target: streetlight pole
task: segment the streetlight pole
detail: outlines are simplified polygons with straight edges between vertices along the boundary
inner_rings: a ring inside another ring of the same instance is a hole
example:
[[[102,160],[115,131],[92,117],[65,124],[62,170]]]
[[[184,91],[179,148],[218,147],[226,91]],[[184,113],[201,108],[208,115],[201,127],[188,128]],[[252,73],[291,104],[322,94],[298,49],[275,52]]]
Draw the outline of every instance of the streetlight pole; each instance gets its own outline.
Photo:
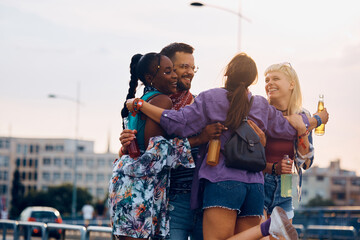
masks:
[[[251,20],[241,14],[241,1],[239,0],[239,8],[238,12],[234,11],[230,9],[224,8],[223,7],[209,4],[205,4],[200,2],[194,2],[190,3],[191,6],[200,7],[205,6],[214,8],[222,10],[238,16],[239,17],[238,26],[238,34],[237,47],[239,52],[241,49],[241,20],[243,19],[251,23]]]
[[[75,147],[74,152],[74,162],[73,173],[74,177],[73,178],[73,182],[72,205],[71,210],[72,208],[72,218],[75,219],[76,217],[77,194],[77,168],[78,148],[78,134],[79,124],[80,104],[80,82],[78,82],[77,85],[77,90],[76,99],[69,97],[65,96],[61,96],[53,94],[49,94],[48,97],[51,98],[55,98],[67,100],[71,101],[76,103],[76,112],[75,133],[75,138],[74,143]]]

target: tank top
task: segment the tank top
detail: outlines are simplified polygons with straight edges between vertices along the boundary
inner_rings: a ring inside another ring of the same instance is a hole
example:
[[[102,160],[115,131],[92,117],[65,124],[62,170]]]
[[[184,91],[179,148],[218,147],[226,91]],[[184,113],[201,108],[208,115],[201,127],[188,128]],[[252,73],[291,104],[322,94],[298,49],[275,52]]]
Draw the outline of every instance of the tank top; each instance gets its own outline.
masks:
[[[129,118],[129,124],[128,128],[133,130],[136,129],[137,131],[136,137],[140,151],[143,153],[146,149],[145,143],[145,139],[144,133],[146,120],[143,120],[142,117],[143,114],[140,112],[134,116],[130,115],[129,114],[128,120]],[[149,101],[149,100],[157,95],[162,94],[162,93],[156,90],[151,90],[153,91],[148,91],[140,98],[145,101]]]
[[[284,154],[285,155],[289,155],[290,159],[294,159],[294,141],[290,140],[278,139],[268,137],[267,140],[265,150],[266,159],[267,163],[276,163],[283,159]]]

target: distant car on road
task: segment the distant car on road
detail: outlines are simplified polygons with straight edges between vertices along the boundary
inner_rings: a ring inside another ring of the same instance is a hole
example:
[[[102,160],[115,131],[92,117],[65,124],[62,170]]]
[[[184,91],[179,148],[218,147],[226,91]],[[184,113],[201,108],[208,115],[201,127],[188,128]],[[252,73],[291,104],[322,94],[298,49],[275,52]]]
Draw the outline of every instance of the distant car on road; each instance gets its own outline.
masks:
[[[62,219],[60,214],[58,210],[54,208],[50,207],[36,206],[32,206],[24,209],[20,215],[20,221],[30,221],[34,222],[53,223],[62,223]],[[57,239],[60,239],[61,235],[61,230],[53,229],[51,229],[49,233],[49,237],[53,237]],[[32,227],[32,236],[40,236],[41,232],[40,228],[34,227]]]

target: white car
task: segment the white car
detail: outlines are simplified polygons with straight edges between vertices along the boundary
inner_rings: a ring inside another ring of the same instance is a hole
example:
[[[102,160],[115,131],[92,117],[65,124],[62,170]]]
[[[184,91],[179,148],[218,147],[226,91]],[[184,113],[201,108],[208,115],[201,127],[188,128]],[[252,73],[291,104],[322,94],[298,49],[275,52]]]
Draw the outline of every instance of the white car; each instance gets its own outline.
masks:
[[[52,223],[62,223],[62,219],[60,214],[58,210],[54,208],[50,207],[36,206],[32,206],[24,209],[20,215],[20,221],[31,221],[35,222]],[[49,237],[54,237],[58,239],[60,238],[61,234],[61,230],[52,229],[49,233]],[[41,232],[40,228],[34,227],[32,229],[32,235],[35,236],[40,236]]]

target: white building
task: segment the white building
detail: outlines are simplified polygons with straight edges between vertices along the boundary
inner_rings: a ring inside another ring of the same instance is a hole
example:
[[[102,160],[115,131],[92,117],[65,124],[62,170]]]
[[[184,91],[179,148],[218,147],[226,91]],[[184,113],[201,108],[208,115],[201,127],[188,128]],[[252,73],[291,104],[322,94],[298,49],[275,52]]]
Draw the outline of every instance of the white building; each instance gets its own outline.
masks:
[[[97,199],[104,199],[106,195],[108,187],[108,182],[111,176],[112,170],[112,163],[118,155],[109,152],[101,154],[95,153],[93,149],[94,145],[94,141],[77,140],[78,149],[75,154],[75,147],[76,141],[73,139],[58,139],[24,138],[0,137],[0,199],[6,198],[8,208],[10,203],[13,174],[17,167],[20,173],[21,181],[25,188],[25,193],[32,189],[37,190],[46,190],[50,186],[60,185],[66,183],[73,183],[75,170],[77,174],[77,187],[81,187],[85,188]],[[76,153],[76,169],[74,163],[75,155]]]

